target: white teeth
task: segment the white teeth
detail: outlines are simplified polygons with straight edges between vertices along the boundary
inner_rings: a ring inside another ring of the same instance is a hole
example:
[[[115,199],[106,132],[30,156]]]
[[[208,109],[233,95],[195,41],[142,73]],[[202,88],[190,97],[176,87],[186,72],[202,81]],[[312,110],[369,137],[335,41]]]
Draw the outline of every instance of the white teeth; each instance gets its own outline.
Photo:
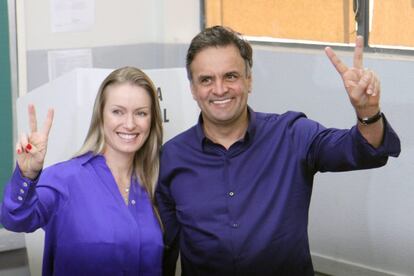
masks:
[[[122,133],[118,133],[118,134],[122,139],[131,140],[137,137],[137,134],[130,134]]]
[[[223,104],[227,103],[231,101],[231,99],[226,99],[222,100],[213,100],[212,103],[215,104]]]

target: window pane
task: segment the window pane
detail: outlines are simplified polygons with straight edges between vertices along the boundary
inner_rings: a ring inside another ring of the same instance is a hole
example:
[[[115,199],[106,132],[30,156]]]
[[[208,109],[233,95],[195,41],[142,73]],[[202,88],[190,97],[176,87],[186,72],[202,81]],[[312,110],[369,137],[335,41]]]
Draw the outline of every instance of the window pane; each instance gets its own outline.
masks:
[[[380,1],[371,1],[373,4],[373,10],[372,27],[369,40],[370,47],[380,45],[414,47],[414,0],[382,0]]]
[[[296,0],[292,1],[282,0],[205,0],[206,20],[206,26],[221,25],[226,25],[248,36],[264,36],[276,38],[328,42],[348,43],[354,41],[356,32],[355,27],[354,15],[352,7],[353,0]]]

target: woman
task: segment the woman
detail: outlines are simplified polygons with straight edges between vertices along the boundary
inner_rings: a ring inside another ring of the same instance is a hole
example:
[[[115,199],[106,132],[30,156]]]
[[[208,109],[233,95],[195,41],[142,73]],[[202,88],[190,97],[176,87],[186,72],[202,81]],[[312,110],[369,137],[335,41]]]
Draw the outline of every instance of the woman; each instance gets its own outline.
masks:
[[[154,186],[157,180],[159,165],[159,151],[162,141],[162,125],[158,97],[154,86],[151,81],[140,69],[125,67],[114,71],[103,81],[96,97],[90,126],[86,139],[78,154],[73,159],[42,169],[46,152],[48,135],[53,121],[53,109],[49,111],[42,130],[38,132],[34,106],[29,105],[29,118],[31,134],[21,137],[16,146],[17,158],[17,166],[11,179],[5,189],[3,205],[1,211],[1,223],[9,230],[20,232],[31,232],[41,227],[45,230],[45,246],[43,264],[43,275],[161,275],[161,264],[163,245],[159,220],[152,203]]]

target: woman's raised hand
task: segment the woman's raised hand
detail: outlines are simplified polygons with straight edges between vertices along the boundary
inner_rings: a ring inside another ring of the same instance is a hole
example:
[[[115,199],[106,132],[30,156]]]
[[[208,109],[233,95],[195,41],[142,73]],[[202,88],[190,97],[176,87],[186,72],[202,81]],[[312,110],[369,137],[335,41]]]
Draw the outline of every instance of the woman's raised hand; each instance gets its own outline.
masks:
[[[41,130],[38,130],[37,125],[36,113],[34,105],[29,104],[28,109],[30,132],[29,134],[22,134],[16,145],[17,162],[24,177],[31,179],[35,179],[43,167],[45,157],[46,153],[49,133],[52,125],[54,113],[53,109],[49,109],[47,115],[46,119]]]

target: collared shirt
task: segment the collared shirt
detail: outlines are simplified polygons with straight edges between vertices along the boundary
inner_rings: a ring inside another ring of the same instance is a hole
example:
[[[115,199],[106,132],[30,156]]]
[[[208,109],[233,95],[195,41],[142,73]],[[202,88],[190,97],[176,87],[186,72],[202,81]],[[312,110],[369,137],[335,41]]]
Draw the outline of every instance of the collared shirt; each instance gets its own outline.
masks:
[[[115,180],[102,155],[94,155],[89,153],[82,156],[52,166],[43,170],[39,178],[34,181],[24,178],[17,167],[5,190],[3,203],[1,209],[1,223],[9,230],[20,232],[31,232],[43,226],[45,232],[45,244],[43,264],[43,275],[98,275],[103,276],[132,275],[148,276],[161,275],[161,266],[163,247],[162,235],[158,221],[153,211],[148,194],[136,179],[132,180],[129,193],[129,202],[127,206],[117,187]]]
[[[356,126],[349,130],[329,129],[309,119],[302,113],[290,112],[280,115],[274,114],[256,113],[249,109],[249,126],[243,139],[233,144],[228,150],[206,138],[203,131],[201,115],[198,124],[166,143],[162,150],[160,179],[156,194],[157,201],[166,231],[165,241],[172,251],[166,254],[172,254],[175,242],[179,242],[179,246],[183,275],[277,275],[300,276],[313,275],[313,268],[310,254],[307,231],[309,210],[314,174],[319,171],[344,171],[377,167],[385,165],[389,156],[398,156],[400,149],[400,140],[384,118],[385,132],[382,145],[375,149],[362,136]],[[165,260],[167,265],[175,262],[170,260]]]

